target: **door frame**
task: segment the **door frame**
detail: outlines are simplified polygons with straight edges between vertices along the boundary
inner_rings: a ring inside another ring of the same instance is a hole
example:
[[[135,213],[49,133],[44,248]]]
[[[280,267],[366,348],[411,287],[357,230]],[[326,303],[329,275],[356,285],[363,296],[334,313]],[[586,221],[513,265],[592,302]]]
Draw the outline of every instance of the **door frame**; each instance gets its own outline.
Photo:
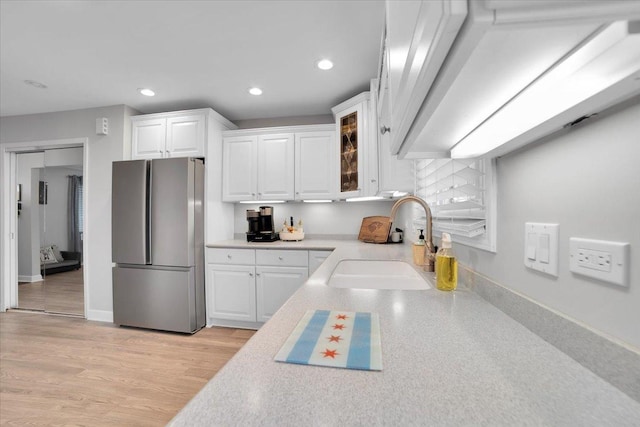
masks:
[[[83,147],[83,191],[85,195],[83,199],[84,220],[83,241],[83,251],[89,248],[90,234],[89,229],[90,219],[88,214],[87,203],[90,186],[90,176],[88,172],[89,146],[87,137],[51,140],[33,141],[0,144],[0,152],[2,156],[2,173],[1,180],[3,184],[0,190],[0,227],[1,231],[0,248],[0,311],[5,312],[8,308],[17,308],[18,298],[18,268],[17,245],[17,211],[11,207],[16,206],[17,154],[50,149],[70,148]],[[83,266],[84,307],[83,318],[87,317],[89,297],[88,267],[86,262]],[[82,256],[84,260],[91,258]]]

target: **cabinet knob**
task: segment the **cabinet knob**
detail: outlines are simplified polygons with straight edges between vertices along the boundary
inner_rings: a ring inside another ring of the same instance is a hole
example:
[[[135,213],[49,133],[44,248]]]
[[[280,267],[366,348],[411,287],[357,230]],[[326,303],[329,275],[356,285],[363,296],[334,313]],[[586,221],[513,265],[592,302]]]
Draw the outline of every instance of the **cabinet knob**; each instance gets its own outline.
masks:
[[[282,258],[284,257],[280,256],[277,258],[282,261],[284,259]]]
[[[249,273],[249,276],[252,277],[255,275],[253,273]]]
[[[251,193],[252,196],[255,197],[256,193]]]
[[[232,259],[232,257],[229,253],[227,256],[228,259]]]
[[[380,133],[383,135],[387,133],[388,131],[389,133],[391,129],[388,127],[383,125],[383,126],[380,127]]]
[[[371,182],[374,183],[377,181],[375,179],[371,179]]]
[[[256,273],[256,276],[259,277],[262,275],[260,273]]]

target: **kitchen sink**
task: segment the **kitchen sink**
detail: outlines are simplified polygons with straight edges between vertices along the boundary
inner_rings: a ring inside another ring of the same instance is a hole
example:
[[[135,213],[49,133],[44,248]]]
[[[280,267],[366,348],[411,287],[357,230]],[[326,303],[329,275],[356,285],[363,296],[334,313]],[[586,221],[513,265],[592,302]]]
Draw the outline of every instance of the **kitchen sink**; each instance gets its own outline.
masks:
[[[342,260],[337,265],[329,279],[327,285],[331,287],[342,288],[373,289],[400,290],[420,290],[429,289],[432,287],[429,283],[413,266],[406,262],[394,260]]]

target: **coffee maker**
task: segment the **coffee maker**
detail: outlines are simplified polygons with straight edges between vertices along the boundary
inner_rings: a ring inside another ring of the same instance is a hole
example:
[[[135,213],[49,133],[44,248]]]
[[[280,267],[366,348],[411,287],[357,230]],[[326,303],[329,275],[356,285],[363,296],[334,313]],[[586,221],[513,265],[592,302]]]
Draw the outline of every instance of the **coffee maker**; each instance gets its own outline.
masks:
[[[246,210],[246,217],[248,222],[247,241],[262,242],[271,242],[279,240],[279,235],[274,231],[273,214],[273,207],[269,206],[260,206],[259,211],[251,210]]]

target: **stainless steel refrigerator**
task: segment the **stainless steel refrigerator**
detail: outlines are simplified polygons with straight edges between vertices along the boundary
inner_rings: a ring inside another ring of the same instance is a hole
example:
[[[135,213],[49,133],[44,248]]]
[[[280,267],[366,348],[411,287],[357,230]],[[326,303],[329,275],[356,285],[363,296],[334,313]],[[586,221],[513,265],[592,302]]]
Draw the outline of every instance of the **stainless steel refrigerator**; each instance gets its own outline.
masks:
[[[113,269],[113,302],[114,324],[178,332],[192,333],[205,326],[204,255],[204,165],[202,160],[189,158],[119,161],[112,164],[112,261],[117,264]]]

